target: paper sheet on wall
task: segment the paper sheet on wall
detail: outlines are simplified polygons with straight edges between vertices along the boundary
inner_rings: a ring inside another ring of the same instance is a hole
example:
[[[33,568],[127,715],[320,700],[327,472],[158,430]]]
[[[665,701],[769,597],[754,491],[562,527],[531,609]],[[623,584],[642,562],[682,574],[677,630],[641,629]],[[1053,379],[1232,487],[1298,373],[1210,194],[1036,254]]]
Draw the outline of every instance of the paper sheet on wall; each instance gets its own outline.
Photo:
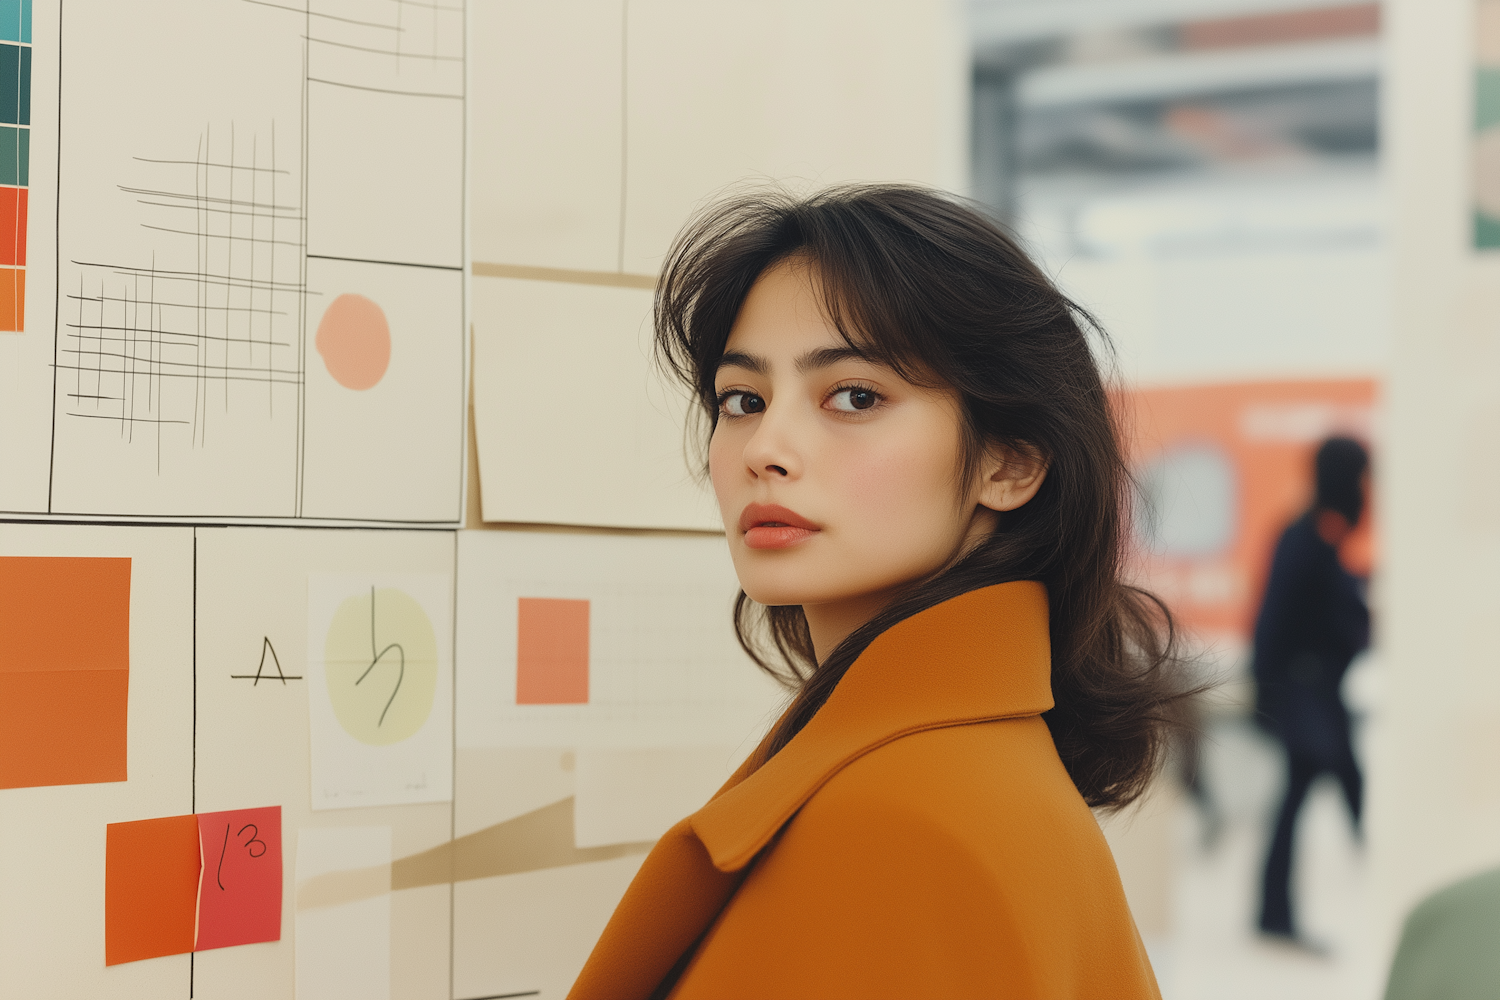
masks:
[[[0,293],[0,451],[0,511],[21,512],[46,510],[52,454],[50,414],[54,387],[54,293],[57,258],[55,236],[57,174],[55,127],[48,127],[57,121],[58,39],[60,4],[12,0],[3,6],[5,25],[0,31],[0,45],[5,45],[6,74],[28,92],[29,114],[21,114],[18,99],[0,119],[0,184],[10,187],[0,225]],[[12,99],[19,97],[18,88],[6,91]]]
[[[785,694],[747,659],[734,637],[730,616],[737,585],[722,537],[637,537],[485,531],[459,533],[457,645],[464,697],[457,706],[458,747],[503,746],[629,748],[732,746],[746,753],[773,720]],[[534,694],[540,689],[528,680],[527,671],[576,668],[576,652],[566,661],[523,663],[524,600],[588,601],[586,684],[573,681],[551,690],[567,693],[548,704]]]
[[[574,837],[578,848],[656,840],[677,822],[702,807],[732,773],[745,755],[735,747],[710,747],[642,748],[618,749],[581,748],[576,755]]]
[[[129,781],[0,789],[0,999],[19,1000],[49,996],[169,996],[186,982],[189,960],[186,954],[105,967],[108,825],[191,813],[193,725],[193,532],[192,528],[0,524],[0,556],[24,557],[65,569],[113,569],[113,583],[96,577],[108,598],[97,605],[79,602],[91,593],[79,577],[61,573],[65,594],[80,600],[60,602],[65,614],[48,627],[74,634],[51,648],[85,654],[87,640],[106,640],[93,653],[118,656],[128,611],[128,698],[114,702],[108,713],[118,721],[125,745],[105,748],[104,760],[129,758]],[[22,646],[12,628],[52,644],[38,622],[9,621],[14,605],[0,608],[0,633],[10,633],[3,644],[13,653]],[[186,870],[187,936],[190,940],[198,854],[189,814],[183,839],[190,867]],[[168,875],[146,869],[147,885],[158,884]]]
[[[22,335],[0,338],[0,468],[0,511],[105,515],[451,522],[458,518],[462,482],[464,94],[465,47],[463,6],[324,0],[312,15],[285,4],[189,0],[143,5],[74,0],[39,6],[29,48],[0,39],[0,60],[24,52],[11,78],[31,84],[28,112],[8,116],[0,141],[0,229],[15,228],[0,254],[0,331],[19,327]],[[405,51],[386,52],[371,39],[402,39]],[[374,307],[347,314],[350,295]],[[400,122],[404,142],[389,142],[391,123]]]
[[[296,992],[297,1000],[343,1000],[354,996],[364,1000],[389,1000],[391,989],[391,898],[389,892],[330,905],[315,905],[311,889],[321,877],[350,873],[358,880],[385,866],[387,887],[392,853],[391,827],[303,827],[297,834]]]
[[[296,830],[337,821],[390,827],[396,856],[428,850],[450,840],[450,806],[447,802],[365,808],[356,813],[312,811],[307,577],[311,574],[438,574],[451,581],[455,536],[442,531],[233,527],[199,530],[196,549],[197,675],[196,804],[200,812],[238,809],[246,805],[278,804],[285,832],[281,939],[275,943],[200,951],[194,960],[193,981],[197,997],[291,997],[295,987]],[[444,996],[449,978],[448,888],[444,885],[398,892],[391,899],[391,975],[393,996]],[[204,852],[208,859],[218,859],[226,832],[221,824]],[[438,629],[440,649],[451,649],[451,625]],[[230,847],[241,826],[231,832]]]
[[[458,843],[487,837],[495,844],[501,831],[525,832],[522,841],[487,863],[488,870],[513,869],[499,874],[456,882],[453,892],[454,922],[453,979],[455,997],[505,996],[539,990],[542,996],[564,997],[650,846],[646,843],[598,848],[576,848],[574,798],[578,753],[557,747],[462,748],[457,754],[454,817]],[[461,854],[459,869],[478,867]]]
[[[314,810],[447,801],[452,797],[452,653],[441,640],[452,613],[452,580],[439,574],[313,574],[308,577],[308,698],[311,735],[312,802]]]
[[[684,392],[658,375],[651,362],[651,290],[503,278],[476,278],[472,285],[474,338],[474,404],[484,520],[651,528],[722,529],[713,497],[694,477],[684,453],[684,429],[689,409]]]

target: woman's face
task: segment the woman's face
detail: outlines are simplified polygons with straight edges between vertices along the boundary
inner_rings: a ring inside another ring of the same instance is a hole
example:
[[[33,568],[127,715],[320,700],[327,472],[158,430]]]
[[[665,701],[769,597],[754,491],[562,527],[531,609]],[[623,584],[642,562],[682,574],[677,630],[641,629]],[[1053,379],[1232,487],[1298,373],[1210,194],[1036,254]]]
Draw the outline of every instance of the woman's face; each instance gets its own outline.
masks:
[[[961,482],[963,417],[959,401],[949,392],[916,386],[851,349],[823,313],[808,264],[794,260],[770,268],[754,285],[735,320],[716,378],[720,414],[710,445],[710,469],[740,584],[752,599],[764,605],[803,605],[820,660],[843,636],[873,615],[902,586],[936,574],[994,528],[997,510],[1021,505],[1041,483],[1041,470],[1028,472],[1033,482],[1017,491],[1014,470],[998,457],[983,464],[973,483]]]

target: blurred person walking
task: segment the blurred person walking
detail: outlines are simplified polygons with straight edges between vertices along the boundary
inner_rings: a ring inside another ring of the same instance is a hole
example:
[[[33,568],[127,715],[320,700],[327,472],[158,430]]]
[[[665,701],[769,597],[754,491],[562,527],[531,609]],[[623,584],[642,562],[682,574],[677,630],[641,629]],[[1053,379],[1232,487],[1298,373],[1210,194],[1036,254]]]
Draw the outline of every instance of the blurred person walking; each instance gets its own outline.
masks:
[[[1369,645],[1370,618],[1360,582],[1339,561],[1338,547],[1353,530],[1363,513],[1368,454],[1362,444],[1349,438],[1329,438],[1319,447],[1314,461],[1315,497],[1312,507],[1285,530],[1276,547],[1254,634],[1254,673],[1257,684],[1257,721],[1277,736],[1286,750],[1287,782],[1265,863],[1259,929],[1265,935],[1310,947],[1295,923],[1289,894],[1296,817],[1314,780],[1327,771],[1340,781],[1358,836],[1362,802],[1362,777],[1352,749],[1349,714],[1340,696],[1341,681],[1353,657]]]

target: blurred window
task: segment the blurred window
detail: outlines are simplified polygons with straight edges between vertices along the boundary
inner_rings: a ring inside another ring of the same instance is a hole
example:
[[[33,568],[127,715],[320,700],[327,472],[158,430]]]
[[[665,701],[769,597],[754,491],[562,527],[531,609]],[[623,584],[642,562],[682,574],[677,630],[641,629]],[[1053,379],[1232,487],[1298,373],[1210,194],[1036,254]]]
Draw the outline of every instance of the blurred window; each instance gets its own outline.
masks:
[[[1238,519],[1238,478],[1232,460],[1223,449],[1210,443],[1177,446],[1160,454],[1137,473],[1140,496],[1136,514],[1136,530],[1142,546],[1157,555],[1169,558],[1201,558],[1219,555],[1232,545]]]

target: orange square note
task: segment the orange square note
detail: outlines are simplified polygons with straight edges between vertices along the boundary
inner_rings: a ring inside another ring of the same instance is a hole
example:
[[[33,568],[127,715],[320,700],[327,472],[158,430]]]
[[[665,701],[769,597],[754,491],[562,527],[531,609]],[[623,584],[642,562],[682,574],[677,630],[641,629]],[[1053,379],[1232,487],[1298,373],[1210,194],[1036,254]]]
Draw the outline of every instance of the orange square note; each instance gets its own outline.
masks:
[[[129,667],[130,560],[126,558],[0,557],[0,788],[126,781],[126,733]]]

